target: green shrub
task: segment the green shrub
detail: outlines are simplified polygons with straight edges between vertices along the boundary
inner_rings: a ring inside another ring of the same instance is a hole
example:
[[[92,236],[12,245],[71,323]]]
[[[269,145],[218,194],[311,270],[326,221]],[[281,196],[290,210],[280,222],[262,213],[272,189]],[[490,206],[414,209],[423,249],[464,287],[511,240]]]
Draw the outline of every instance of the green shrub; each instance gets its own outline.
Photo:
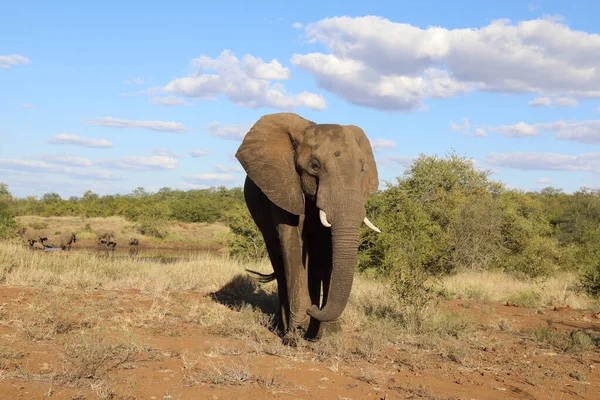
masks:
[[[0,182],[0,239],[6,239],[11,238],[16,236],[17,230],[17,224],[14,218],[14,214],[10,207],[10,203],[14,201],[12,196],[6,184]]]
[[[228,245],[229,255],[235,258],[244,259],[250,259],[255,260],[267,257],[267,250],[261,233],[251,216],[246,205],[240,205],[233,208],[229,213],[227,217],[230,233],[228,239]]]
[[[162,239],[168,235],[168,218],[167,220],[168,211],[162,204],[155,204],[154,205],[150,205],[142,209],[136,219],[137,221],[137,228],[139,232],[145,235]]]
[[[17,227],[17,223],[14,218],[12,211],[10,210],[6,201],[0,198],[0,239],[6,239],[11,238],[16,236]]]
[[[581,283],[585,291],[592,295],[592,296],[600,298],[600,263],[594,268],[589,268],[582,273],[581,279]]]

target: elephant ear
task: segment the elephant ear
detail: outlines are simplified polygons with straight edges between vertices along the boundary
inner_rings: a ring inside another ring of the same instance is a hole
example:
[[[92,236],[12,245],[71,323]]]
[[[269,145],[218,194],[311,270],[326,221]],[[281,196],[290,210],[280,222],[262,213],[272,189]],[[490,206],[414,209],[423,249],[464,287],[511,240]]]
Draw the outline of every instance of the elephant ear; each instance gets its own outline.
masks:
[[[272,202],[281,208],[295,215],[300,215],[304,213],[304,197],[295,161],[295,147],[306,129],[315,123],[305,119],[294,113],[277,113],[263,116],[254,124],[244,138],[235,155],[250,178]]]
[[[368,198],[369,194],[378,190],[379,184],[377,168],[371,145],[364,131],[360,127],[353,125],[348,125],[347,128],[351,130],[354,134],[359,147],[361,150],[365,158],[365,163],[367,175],[362,188],[363,194]]]

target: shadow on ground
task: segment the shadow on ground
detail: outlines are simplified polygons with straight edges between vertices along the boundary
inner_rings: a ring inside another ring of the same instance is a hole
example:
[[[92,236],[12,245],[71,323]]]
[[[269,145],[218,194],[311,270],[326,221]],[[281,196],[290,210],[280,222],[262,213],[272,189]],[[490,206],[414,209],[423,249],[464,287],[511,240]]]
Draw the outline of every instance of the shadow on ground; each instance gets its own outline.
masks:
[[[258,285],[252,277],[243,274],[239,274],[235,276],[219,290],[210,294],[211,298],[215,301],[227,306],[235,310],[239,310],[243,305],[248,304],[266,314],[273,317],[276,315],[278,306],[278,299],[276,291],[270,292],[265,291],[262,287]]]

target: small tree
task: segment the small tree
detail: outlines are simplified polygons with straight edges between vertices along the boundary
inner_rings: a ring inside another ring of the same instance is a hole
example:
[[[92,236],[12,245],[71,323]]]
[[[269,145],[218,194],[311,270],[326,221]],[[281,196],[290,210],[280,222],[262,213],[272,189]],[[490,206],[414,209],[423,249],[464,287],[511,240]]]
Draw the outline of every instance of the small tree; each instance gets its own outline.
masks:
[[[252,218],[248,210],[246,205],[235,205],[228,215],[228,225],[231,231],[228,240],[229,255],[235,258],[256,260],[261,259],[267,256],[267,250],[261,233]]]

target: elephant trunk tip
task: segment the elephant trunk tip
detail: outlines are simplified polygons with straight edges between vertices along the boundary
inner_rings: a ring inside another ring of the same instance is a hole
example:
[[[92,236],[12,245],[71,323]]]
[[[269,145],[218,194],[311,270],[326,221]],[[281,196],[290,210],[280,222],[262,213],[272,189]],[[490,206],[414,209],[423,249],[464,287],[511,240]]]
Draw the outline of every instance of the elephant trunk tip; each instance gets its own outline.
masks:
[[[332,312],[328,312],[325,310],[321,310],[318,306],[313,304],[307,311],[307,314],[321,322],[328,322],[333,321],[338,319],[341,313]]]

